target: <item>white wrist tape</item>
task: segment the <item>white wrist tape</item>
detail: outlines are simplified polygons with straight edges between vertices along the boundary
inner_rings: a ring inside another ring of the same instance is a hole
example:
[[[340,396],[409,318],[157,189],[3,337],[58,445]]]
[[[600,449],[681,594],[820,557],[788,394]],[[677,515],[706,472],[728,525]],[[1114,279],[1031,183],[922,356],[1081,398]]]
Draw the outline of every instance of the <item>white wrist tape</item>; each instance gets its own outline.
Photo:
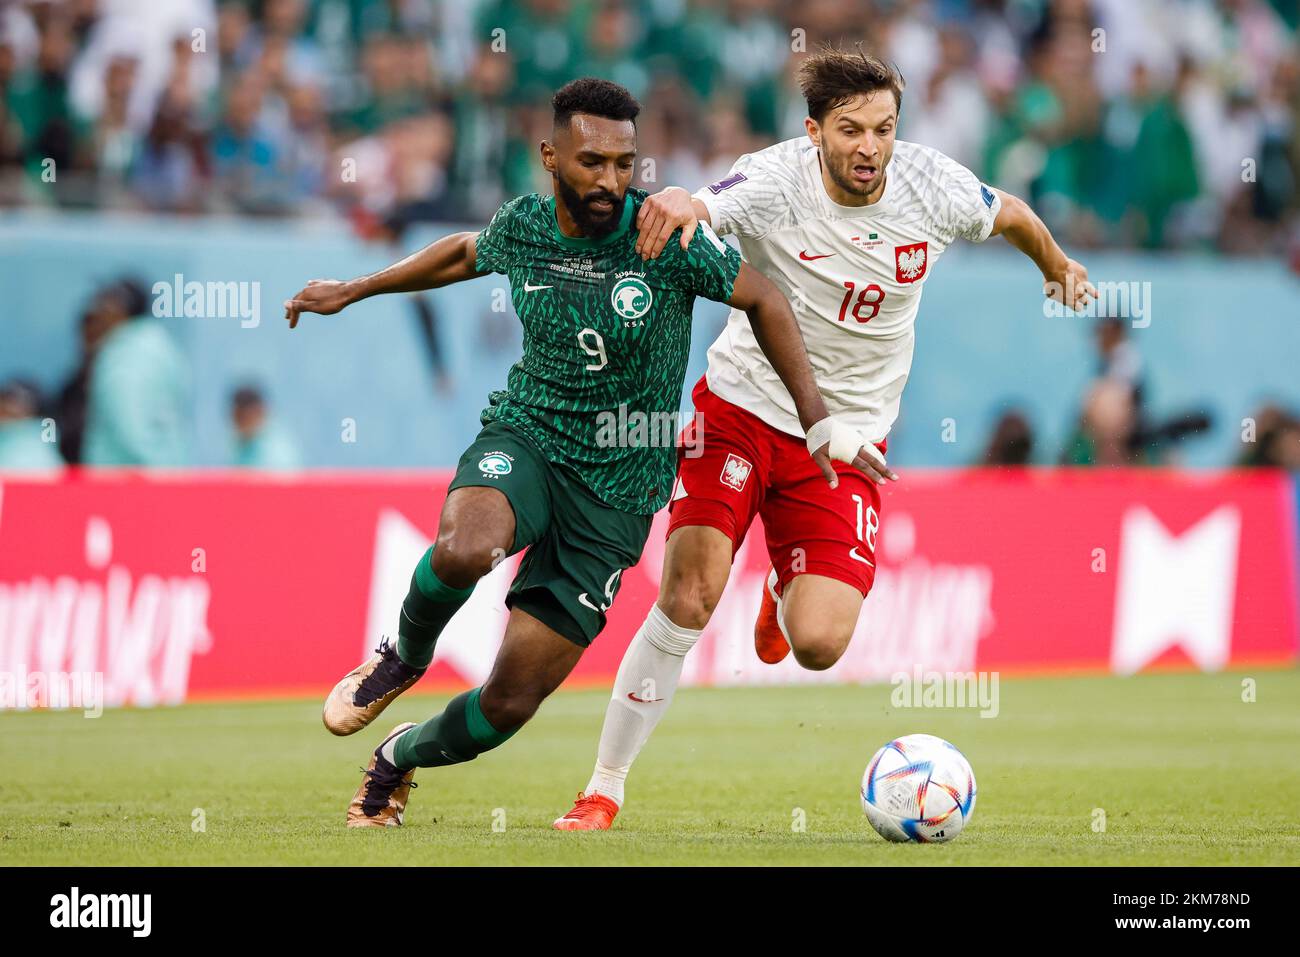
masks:
[[[865,449],[867,456],[880,467],[884,465],[884,459],[874,447],[865,441],[860,432],[828,416],[814,424],[807,432],[806,441],[810,453],[829,443],[828,455],[832,460],[850,463],[856,458],[860,450]]]

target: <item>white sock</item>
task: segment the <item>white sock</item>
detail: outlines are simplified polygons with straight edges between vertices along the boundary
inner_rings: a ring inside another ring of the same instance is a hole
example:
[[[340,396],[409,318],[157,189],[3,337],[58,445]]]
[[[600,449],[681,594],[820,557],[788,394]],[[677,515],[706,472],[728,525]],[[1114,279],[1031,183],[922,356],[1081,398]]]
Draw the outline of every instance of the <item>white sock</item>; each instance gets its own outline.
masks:
[[[398,741],[413,728],[406,732],[393,736],[380,747],[380,753],[384,759],[395,765],[395,748]]]
[[[784,611],[782,597],[776,590],[776,584],[780,581],[774,568],[769,573],[767,587],[776,604],[776,617],[779,629],[782,635],[793,650],[793,644],[789,637],[784,620]]]
[[[585,793],[599,793],[622,805],[624,798],[624,784],[631,765],[671,703],[683,665],[685,655],[700,637],[702,631],[682,628],[674,624],[656,604],[628,647],[617,674],[599,742],[597,763]]]

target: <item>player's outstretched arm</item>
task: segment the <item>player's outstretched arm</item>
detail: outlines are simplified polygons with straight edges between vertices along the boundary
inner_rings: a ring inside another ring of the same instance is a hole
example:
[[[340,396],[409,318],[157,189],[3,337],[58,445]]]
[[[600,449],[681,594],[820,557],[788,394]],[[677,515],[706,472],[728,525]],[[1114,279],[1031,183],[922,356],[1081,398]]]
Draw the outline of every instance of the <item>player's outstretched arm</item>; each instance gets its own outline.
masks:
[[[325,315],[335,314],[355,302],[378,294],[418,291],[447,285],[484,275],[476,269],[476,232],[461,232],[442,238],[398,262],[372,274],[347,281],[329,280],[313,280],[285,304],[286,316],[291,329],[296,327],[301,312],[309,312]]]
[[[746,312],[760,347],[793,399],[800,422],[807,436],[810,453],[833,488],[839,484],[831,459],[850,462],[875,482],[896,478],[874,449],[863,448],[864,442],[856,431],[835,421],[829,414],[816,382],[795,317],[787,300],[772,282],[747,264],[742,262],[728,304]]]
[[[1055,241],[1047,227],[1028,204],[1019,198],[1000,190],[996,191],[1002,203],[990,235],[1003,235],[1008,242],[1032,259],[1044,277],[1044,295],[1077,310],[1083,309],[1098,294],[1088,279],[1087,269],[1080,263],[1069,258]]]
[[[681,187],[670,186],[646,198],[639,209],[637,221],[638,236],[636,251],[646,260],[658,259],[675,229],[681,228],[680,246],[685,251],[688,247],[700,221],[710,225],[710,215],[705,204],[691,195],[689,191]]]

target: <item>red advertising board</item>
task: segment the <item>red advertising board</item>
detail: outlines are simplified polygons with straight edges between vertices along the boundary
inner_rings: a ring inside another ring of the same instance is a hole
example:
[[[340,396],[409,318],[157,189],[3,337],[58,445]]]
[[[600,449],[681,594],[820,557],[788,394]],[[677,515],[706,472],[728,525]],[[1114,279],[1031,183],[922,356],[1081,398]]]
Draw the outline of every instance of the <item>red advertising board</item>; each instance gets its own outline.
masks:
[[[751,534],[737,559],[730,586],[684,672],[686,683],[733,684],[887,680],[897,672],[1109,670],[1124,674],[1162,665],[1205,669],[1295,660],[1297,649],[1294,489],[1281,473],[1055,470],[938,472],[917,470],[884,491],[876,583],[845,659],[827,672],[805,672],[788,659],[776,668],[759,663],[752,651],[752,626],[767,565],[760,533]],[[107,705],[173,703],[189,698],[323,692],[394,627],[414,563],[435,533],[448,472],[323,475],[281,480],[224,473],[155,476],[75,473],[47,481],[0,476],[0,672],[14,688],[29,674],[96,674]],[[429,686],[476,683],[486,677],[506,620],[503,598],[517,562],[511,559],[484,580],[442,638]],[[582,659],[570,682],[606,685],[658,588],[665,516],[661,513],[640,565],[626,574],[607,629]]]

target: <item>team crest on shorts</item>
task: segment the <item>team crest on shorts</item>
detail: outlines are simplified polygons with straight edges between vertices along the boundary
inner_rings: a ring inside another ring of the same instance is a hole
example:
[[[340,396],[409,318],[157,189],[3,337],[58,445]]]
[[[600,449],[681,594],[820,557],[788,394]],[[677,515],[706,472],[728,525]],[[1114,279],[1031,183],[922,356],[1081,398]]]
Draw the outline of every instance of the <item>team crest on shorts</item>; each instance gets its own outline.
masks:
[[[740,492],[744,487],[752,471],[753,466],[750,462],[733,453],[729,453],[720,476],[720,482]]]
[[[911,283],[920,280],[925,274],[928,263],[928,243],[924,241],[895,247],[896,279],[899,283]]]
[[[483,474],[491,476],[501,476],[509,474],[513,467],[513,458],[506,453],[498,451],[485,454],[478,464],[478,468]]]
[[[611,305],[618,316],[625,320],[639,319],[649,311],[653,297],[650,289],[644,280],[635,276],[625,276],[614,284],[611,294]]]

